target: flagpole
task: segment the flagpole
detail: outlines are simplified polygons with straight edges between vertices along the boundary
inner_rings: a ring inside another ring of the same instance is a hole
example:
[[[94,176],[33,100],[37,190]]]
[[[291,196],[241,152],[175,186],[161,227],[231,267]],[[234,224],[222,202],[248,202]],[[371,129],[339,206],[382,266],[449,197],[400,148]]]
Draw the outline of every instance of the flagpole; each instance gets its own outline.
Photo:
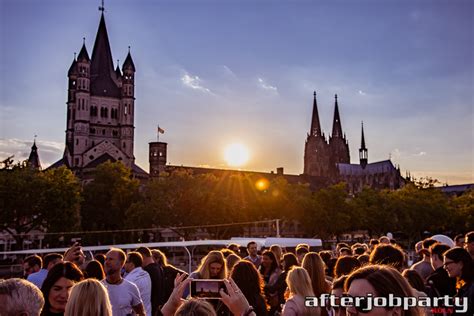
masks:
[[[160,129],[158,124],[157,135],[157,140],[159,143],[159,133],[160,135],[159,129]]]

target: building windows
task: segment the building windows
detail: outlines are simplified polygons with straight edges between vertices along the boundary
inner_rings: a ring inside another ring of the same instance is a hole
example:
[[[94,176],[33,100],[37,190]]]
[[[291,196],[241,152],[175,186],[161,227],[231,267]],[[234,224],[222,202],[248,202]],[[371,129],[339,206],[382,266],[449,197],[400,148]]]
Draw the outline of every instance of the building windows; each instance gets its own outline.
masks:
[[[124,115],[127,115],[128,113],[128,107],[125,103],[124,110]]]
[[[105,129],[102,129],[102,135],[105,135]]]
[[[76,139],[76,145],[79,145],[79,139]]]
[[[124,141],[123,143],[123,149],[127,148],[126,147],[126,143]]]

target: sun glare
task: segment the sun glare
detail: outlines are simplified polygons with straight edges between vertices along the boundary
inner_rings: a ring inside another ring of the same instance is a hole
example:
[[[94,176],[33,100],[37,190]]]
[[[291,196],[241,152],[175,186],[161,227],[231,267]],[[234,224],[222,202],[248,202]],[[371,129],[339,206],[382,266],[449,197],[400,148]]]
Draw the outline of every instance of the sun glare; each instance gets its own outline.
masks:
[[[248,161],[249,157],[249,152],[247,148],[243,145],[238,143],[234,143],[229,145],[225,148],[224,155],[225,160],[229,166],[238,167],[243,165]]]

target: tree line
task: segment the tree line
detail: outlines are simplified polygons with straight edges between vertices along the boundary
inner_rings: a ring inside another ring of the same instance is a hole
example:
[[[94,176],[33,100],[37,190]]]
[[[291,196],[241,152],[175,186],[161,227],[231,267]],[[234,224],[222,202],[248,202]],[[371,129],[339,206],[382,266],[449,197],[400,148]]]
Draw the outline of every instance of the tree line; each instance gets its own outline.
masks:
[[[13,236],[19,247],[33,230],[40,230],[46,233],[44,242],[52,246],[64,245],[72,237],[81,237],[85,244],[129,242],[145,242],[149,240],[148,230],[169,227],[185,239],[191,238],[194,233],[205,231],[212,238],[221,239],[242,235],[244,228],[241,224],[232,226],[218,224],[238,223],[274,219],[280,219],[282,223],[296,221],[301,225],[301,236],[325,239],[358,230],[367,231],[370,236],[378,236],[389,231],[393,232],[402,231],[407,239],[418,240],[426,230],[432,234],[466,232],[474,229],[474,192],[470,191],[458,197],[449,197],[437,189],[432,188],[433,180],[408,184],[396,191],[377,191],[367,187],[355,196],[348,194],[344,182],[313,192],[307,184],[288,183],[283,176],[266,180],[252,173],[195,174],[186,170],[178,170],[170,174],[142,183],[131,177],[131,171],[120,163],[107,162],[97,167],[92,180],[82,185],[70,170],[63,167],[42,172],[30,169],[26,164],[19,164],[0,171],[0,223],[2,231]],[[75,231],[95,231],[91,234],[66,234]],[[127,230],[131,232],[111,233],[107,231]],[[147,229],[144,233],[135,229]],[[184,226],[193,228],[179,229]]]

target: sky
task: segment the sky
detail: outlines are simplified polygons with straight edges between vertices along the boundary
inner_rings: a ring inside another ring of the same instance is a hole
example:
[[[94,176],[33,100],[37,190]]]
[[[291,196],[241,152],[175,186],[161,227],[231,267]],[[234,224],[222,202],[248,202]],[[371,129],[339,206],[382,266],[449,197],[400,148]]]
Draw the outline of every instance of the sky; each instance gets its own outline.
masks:
[[[311,121],[313,90],[317,92],[320,122],[326,135],[331,133],[334,108],[334,94],[338,95],[342,127],[348,138],[352,163],[357,163],[362,120],[370,162],[390,159],[401,168],[403,176],[407,170],[415,177],[433,177],[446,184],[474,183],[474,2],[467,0],[333,0],[329,1],[271,0],[105,0],[105,16],[113,58],[123,63],[130,45],[136,69],[135,138],[134,150],[137,164],[148,171],[148,142],[156,140],[157,124],[166,131],[159,139],[168,143],[168,162],[174,165],[201,166],[227,168],[223,150],[230,143],[241,143],[249,149],[250,159],[241,169],[268,172],[282,166],[287,174],[302,174],[304,145]],[[61,158],[64,150],[66,119],[67,73],[75,52],[79,52],[84,36],[87,49],[91,55],[100,17],[99,0],[0,0],[0,160],[14,154],[16,160],[27,158],[35,134],[42,166],[46,167]]]

